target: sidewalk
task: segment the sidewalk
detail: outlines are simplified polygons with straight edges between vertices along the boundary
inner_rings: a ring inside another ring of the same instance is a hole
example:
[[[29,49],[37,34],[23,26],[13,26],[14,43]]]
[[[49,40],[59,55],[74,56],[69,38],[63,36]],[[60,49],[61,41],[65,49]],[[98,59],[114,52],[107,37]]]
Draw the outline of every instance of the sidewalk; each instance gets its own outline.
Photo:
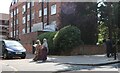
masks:
[[[78,56],[48,56],[48,57],[47,61],[50,62],[48,61],[53,62],[57,62],[65,64],[78,65],[92,66],[96,66],[105,65],[109,64],[120,63],[120,59],[114,60],[113,56],[112,58],[107,58],[106,55],[80,55]],[[120,57],[119,55],[118,57]]]
[[[109,64],[120,63],[120,60],[116,59],[118,60],[114,60],[114,58],[108,58],[104,55],[93,55],[85,56],[87,55],[83,56],[50,56],[48,57],[48,61],[58,62],[61,63],[66,64],[79,65],[93,66],[105,65]]]

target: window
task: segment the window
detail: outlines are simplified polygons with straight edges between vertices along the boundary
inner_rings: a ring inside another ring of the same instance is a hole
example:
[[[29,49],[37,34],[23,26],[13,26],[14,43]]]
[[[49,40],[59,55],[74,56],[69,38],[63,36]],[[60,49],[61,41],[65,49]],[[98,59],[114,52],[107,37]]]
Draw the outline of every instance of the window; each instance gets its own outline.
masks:
[[[39,10],[39,17],[43,16],[42,15],[42,10]]]
[[[14,25],[16,25],[15,20],[14,21]]]
[[[25,24],[25,15],[22,20],[23,24]]]
[[[39,0],[39,2],[42,2],[42,0]]]
[[[13,25],[11,21],[11,23],[11,28]]]
[[[18,7],[17,9],[17,15],[19,12]]]
[[[22,34],[25,34],[25,29],[23,29],[22,32]]]
[[[12,32],[10,32],[10,36],[12,37]]]
[[[13,12],[11,12],[11,19],[13,16]]]
[[[32,1],[32,6],[34,6],[34,1]]]
[[[16,35],[18,35],[18,30],[16,30]]]
[[[27,21],[31,20],[30,19],[30,15],[27,15]]]
[[[45,8],[44,11],[44,15],[47,15],[47,8]]]
[[[48,2],[48,0],[43,0],[44,2]]]
[[[30,8],[30,2],[27,3],[27,8]]]
[[[16,19],[16,24],[18,24],[18,19]]]
[[[15,35],[15,30],[14,32],[14,37]]]
[[[31,32],[33,32],[33,25],[31,28]]]
[[[14,15],[16,15],[16,10],[14,10]]]
[[[26,9],[25,10],[25,5],[23,5],[22,12],[23,15],[24,13]]]
[[[56,4],[54,5],[52,5],[51,8],[51,15],[56,14]]]
[[[32,19],[34,19],[34,13],[32,13]]]
[[[29,33],[30,28],[27,28],[27,33]]]

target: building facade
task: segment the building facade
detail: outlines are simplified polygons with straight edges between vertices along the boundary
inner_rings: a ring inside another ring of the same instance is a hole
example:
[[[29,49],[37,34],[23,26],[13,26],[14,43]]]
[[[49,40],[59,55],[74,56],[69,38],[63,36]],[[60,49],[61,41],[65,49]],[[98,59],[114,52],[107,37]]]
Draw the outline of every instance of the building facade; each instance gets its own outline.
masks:
[[[37,0],[39,1],[35,2],[33,0],[30,2],[18,2],[18,0],[14,0],[11,4],[10,9],[9,32],[10,33],[9,36],[14,38],[16,39],[20,39],[20,40],[24,46],[27,50],[27,51],[32,52],[32,45],[33,45],[35,40],[37,40],[37,36],[41,34],[42,33],[47,32],[45,31],[53,32],[58,30],[66,25],[75,25],[80,29],[82,34],[81,37],[81,38],[85,43],[88,42],[88,43],[92,41],[92,43],[96,43],[97,39],[97,13],[96,15],[97,7],[97,3],[80,3],[72,2],[74,3],[68,2],[47,2],[44,0],[44,2],[40,2],[43,0]],[[93,4],[96,6],[94,10],[94,7],[92,11],[89,6],[91,6],[91,8]],[[84,20],[85,16],[86,17],[89,17],[85,19],[87,20]],[[84,12],[88,12],[89,13],[84,13]],[[87,33],[90,32],[92,33]],[[92,40],[90,39],[93,38]],[[83,13],[83,17],[82,15]],[[92,30],[91,28],[92,26]]]
[[[8,31],[9,21],[9,14],[6,14],[0,13],[0,40],[5,39],[7,39],[9,35],[9,29]]]
[[[33,41],[37,39],[37,35],[38,35],[44,32],[48,31],[52,32],[58,30],[59,28],[60,22],[59,18],[61,10],[61,2],[34,2],[35,1],[31,2],[23,2],[13,1],[11,4],[10,8],[9,12],[10,10],[9,25],[10,23],[9,28],[9,34],[10,32],[9,36],[16,39],[20,39],[23,44],[26,48],[31,48],[29,49],[28,50],[28,51],[33,48],[32,47]]]

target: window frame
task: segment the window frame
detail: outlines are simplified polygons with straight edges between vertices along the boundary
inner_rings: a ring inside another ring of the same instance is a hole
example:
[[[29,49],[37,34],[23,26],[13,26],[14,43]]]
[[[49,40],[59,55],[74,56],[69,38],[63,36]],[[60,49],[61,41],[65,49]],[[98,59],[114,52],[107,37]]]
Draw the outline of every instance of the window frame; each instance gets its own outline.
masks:
[[[57,5],[55,4],[54,3],[51,7],[51,15],[53,15],[57,13]],[[54,8],[54,6],[55,6],[55,7]]]
[[[46,17],[47,13],[47,8],[48,7],[44,8],[44,14]]]

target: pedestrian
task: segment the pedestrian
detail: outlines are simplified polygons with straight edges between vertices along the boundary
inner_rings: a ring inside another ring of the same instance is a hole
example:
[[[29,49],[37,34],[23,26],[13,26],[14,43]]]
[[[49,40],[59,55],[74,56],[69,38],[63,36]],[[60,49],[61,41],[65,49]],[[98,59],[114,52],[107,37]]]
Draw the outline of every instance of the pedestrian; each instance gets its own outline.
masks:
[[[37,39],[36,44],[32,45],[35,47],[35,56],[33,60],[34,61],[36,61],[41,60],[41,56],[42,52],[41,53],[42,46],[40,40],[38,40]]]
[[[47,40],[45,37],[43,40],[43,45],[41,46],[45,46],[47,49],[47,54],[49,51]]]
[[[106,41],[106,48],[107,56],[108,58],[112,56],[113,54],[113,46],[112,42],[110,38],[109,37]]]
[[[47,60],[47,53],[49,52],[48,48],[47,39],[45,38],[43,39],[42,50],[42,57],[41,55],[42,59],[43,62]]]

